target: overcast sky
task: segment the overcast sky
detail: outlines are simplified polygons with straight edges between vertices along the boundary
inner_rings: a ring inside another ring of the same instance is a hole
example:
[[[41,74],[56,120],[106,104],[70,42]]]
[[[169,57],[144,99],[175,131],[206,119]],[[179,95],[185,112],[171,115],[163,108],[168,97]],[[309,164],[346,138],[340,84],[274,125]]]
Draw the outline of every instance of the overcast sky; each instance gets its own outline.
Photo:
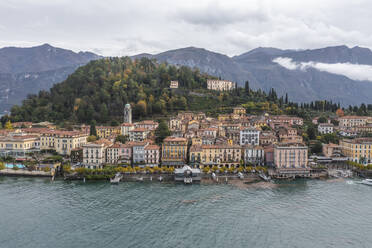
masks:
[[[131,55],[144,52],[155,53],[190,46],[200,47],[232,56],[260,46],[300,49],[305,48],[317,48],[327,46],[345,44],[349,46],[357,45],[372,48],[371,16],[372,0],[244,0],[240,1],[228,0],[223,1],[209,0],[93,0],[0,0],[0,47],[9,46],[31,46],[46,43],[75,51],[86,50],[107,56],[118,55]]]

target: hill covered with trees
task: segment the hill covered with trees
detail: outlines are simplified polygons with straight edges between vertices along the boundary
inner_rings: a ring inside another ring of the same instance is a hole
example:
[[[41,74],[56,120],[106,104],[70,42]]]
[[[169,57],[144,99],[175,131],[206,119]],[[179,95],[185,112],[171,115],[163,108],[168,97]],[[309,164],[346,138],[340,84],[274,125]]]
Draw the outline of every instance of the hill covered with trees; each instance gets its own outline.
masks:
[[[200,72],[198,69],[191,69],[185,66],[178,67],[164,63],[158,63],[154,60],[147,58],[133,60],[129,57],[115,58],[102,59],[90,62],[86,65],[79,68],[64,81],[55,85],[48,91],[41,91],[36,95],[31,95],[19,106],[14,106],[11,111],[11,116],[3,118],[3,122],[10,118],[13,121],[31,121],[35,122],[48,121],[59,123],[69,122],[76,123],[90,123],[94,121],[101,124],[117,123],[122,121],[123,108],[126,103],[132,103],[134,119],[155,118],[167,116],[182,110],[203,111],[211,115],[231,111],[232,106],[243,105],[249,113],[256,113],[268,112],[274,114],[288,114],[306,117],[310,109],[316,111],[336,111],[340,106],[331,102],[323,101],[300,105],[290,102],[287,96],[278,97],[273,88],[267,93],[260,90],[254,91],[249,87],[249,83],[245,82],[245,87],[228,92],[211,91],[206,89],[206,80],[214,77]],[[170,80],[178,80],[180,89],[169,89]]]

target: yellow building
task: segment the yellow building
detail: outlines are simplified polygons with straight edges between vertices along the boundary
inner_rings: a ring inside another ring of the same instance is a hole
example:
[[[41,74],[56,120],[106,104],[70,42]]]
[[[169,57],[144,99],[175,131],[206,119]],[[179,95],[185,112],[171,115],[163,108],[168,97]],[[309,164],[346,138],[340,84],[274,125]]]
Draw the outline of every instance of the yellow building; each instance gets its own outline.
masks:
[[[34,135],[8,135],[10,136],[0,137],[0,153],[3,157],[4,156],[23,157],[24,156],[28,153],[39,149],[39,137]]]
[[[246,109],[244,107],[238,106],[239,107],[234,107],[233,109],[233,113],[237,115],[245,115],[246,113]]]
[[[364,164],[371,164],[372,162],[372,138],[358,138],[354,139],[344,139],[340,141],[340,145],[342,154],[352,161]]]
[[[71,131],[55,130],[51,130],[42,133],[40,137],[40,150],[54,150],[58,153],[62,155],[70,155],[73,149],[81,147],[87,143],[87,139],[88,135],[86,133],[79,131]]]
[[[239,165],[242,158],[242,150],[240,146],[236,145],[197,145],[190,148],[190,156],[189,154],[190,164],[191,164],[197,167],[202,167],[209,166],[209,167],[216,166],[220,166],[218,167],[224,166],[229,168],[231,167],[235,167]]]
[[[113,135],[120,135],[121,133],[121,127],[119,126],[97,126],[96,129],[97,137],[102,138],[107,138]]]
[[[174,137],[168,137],[163,140],[162,149],[162,165],[165,166],[183,167],[186,162],[187,159],[188,143],[186,138]]]

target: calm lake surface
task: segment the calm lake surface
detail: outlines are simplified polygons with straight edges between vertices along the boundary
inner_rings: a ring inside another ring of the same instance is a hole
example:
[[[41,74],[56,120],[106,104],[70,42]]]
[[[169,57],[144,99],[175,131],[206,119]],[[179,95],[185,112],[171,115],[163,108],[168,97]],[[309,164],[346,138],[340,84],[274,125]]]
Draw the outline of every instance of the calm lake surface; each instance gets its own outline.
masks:
[[[302,247],[318,248],[323,247],[372,247],[372,187],[358,184],[356,180],[300,180],[292,182],[285,182],[274,188],[239,188],[229,185],[196,185],[188,186],[162,183],[122,183],[114,186],[104,182],[89,183],[56,181],[51,183],[49,179],[23,178],[10,178],[0,177],[0,248],[79,247],[203,247]]]

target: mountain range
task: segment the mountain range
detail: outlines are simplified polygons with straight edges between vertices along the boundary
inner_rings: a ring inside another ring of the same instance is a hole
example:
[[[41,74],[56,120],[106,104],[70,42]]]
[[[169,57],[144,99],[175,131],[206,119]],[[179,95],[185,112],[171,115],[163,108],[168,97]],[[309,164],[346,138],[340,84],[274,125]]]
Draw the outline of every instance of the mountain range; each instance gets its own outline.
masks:
[[[20,104],[23,99],[29,94],[35,94],[42,90],[47,90],[55,84],[64,80],[80,66],[85,64],[92,60],[101,58],[102,57],[90,52],[82,52],[76,53],[72,51],[54,47],[48,44],[29,48],[7,47],[0,49],[0,112],[8,110],[15,104]]]
[[[268,92],[273,87],[280,96],[288,93],[290,100],[297,102],[307,102],[317,100],[331,100],[344,106],[349,105],[357,105],[361,103],[372,103],[372,82],[368,81],[362,81],[349,78],[341,73],[337,74],[322,70],[310,67],[305,70],[297,69],[289,69],[273,61],[278,57],[291,59],[293,63],[322,63],[332,65],[338,63],[347,63],[357,65],[372,65],[372,53],[370,49],[358,47],[349,48],[346,46],[336,46],[318,49],[298,50],[285,50],[274,48],[260,47],[238,56],[231,57],[199,48],[191,47],[168,51],[157,54],[138,54],[132,58],[147,57],[176,65],[182,65],[199,68],[203,72],[229,80],[236,81],[239,85],[243,86],[245,81],[249,81],[252,88],[256,89],[260,88]]]
[[[153,58],[159,61],[180,66],[196,67],[201,71],[228,80],[232,80],[243,86],[244,82],[248,80],[252,88],[268,91],[273,87],[280,96],[288,93],[290,101],[305,102],[328,99],[343,105],[356,105],[362,103],[372,103],[372,82],[365,79],[348,77],[349,67],[339,68],[333,72],[323,67],[338,65],[372,65],[372,53],[370,49],[359,47],[335,46],[318,49],[296,50],[285,50],[276,48],[260,47],[240,55],[231,57],[201,48],[190,47],[167,51],[157,54],[141,54],[132,56],[133,59],[144,57]],[[80,66],[103,57],[89,52],[81,52],[77,53],[45,44],[37,47],[26,48],[8,47],[0,49],[0,111],[9,110],[12,105],[19,104],[29,94],[34,94],[42,90],[47,90],[55,84],[64,80]],[[354,73],[364,74],[372,73],[372,68],[362,67]],[[289,67],[277,62],[276,58],[284,58],[292,63]],[[315,63],[322,63],[321,67],[309,66]],[[305,65],[306,69],[301,69],[299,65]]]

